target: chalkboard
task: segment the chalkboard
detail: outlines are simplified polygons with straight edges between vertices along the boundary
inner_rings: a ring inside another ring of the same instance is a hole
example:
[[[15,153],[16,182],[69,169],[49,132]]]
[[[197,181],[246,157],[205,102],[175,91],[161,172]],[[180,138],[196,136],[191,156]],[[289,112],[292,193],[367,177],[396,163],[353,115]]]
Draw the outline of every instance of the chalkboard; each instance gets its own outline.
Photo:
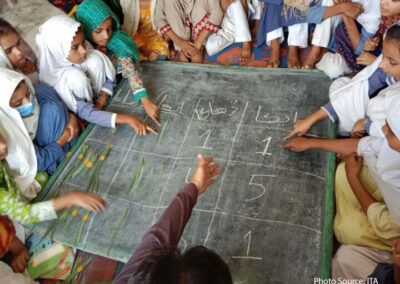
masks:
[[[204,245],[218,252],[228,262],[236,283],[312,283],[313,278],[321,276],[325,224],[325,232],[331,232],[330,214],[326,219],[326,199],[331,203],[331,196],[326,196],[329,156],[326,152],[313,150],[302,153],[295,153],[280,148],[284,137],[292,128],[294,122],[316,110],[328,100],[329,80],[318,72],[293,72],[252,68],[240,68],[170,63],[143,63],[143,80],[151,97],[162,106],[161,119],[163,126],[157,128],[160,135],[136,136],[133,130],[126,126],[119,126],[114,130],[96,126],[89,128],[79,142],[84,142],[60,167],[41,197],[50,198],[59,187],[65,192],[71,189],[84,190],[88,187],[88,175],[77,176],[65,184],[61,183],[78,158],[82,145],[87,143],[100,154],[109,143],[113,145],[101,171],[99,193],[109,204],[107,213],[90,215],[82,230],[78,248],[126,262],[139,243],[146,230],[157,220],[173,198],[189,179],[196,164],[196,155],[200,152],[207,156],[213,156],[221,165],[221,173],[216,183],[199,198],[179,245],[182,250],[195,245]],[[142,107],[133,101],[128,82],[123,82],[114,97],[107,110],[134,114],[150,123]],[[58,226],[53,238],[67,244],[73,244],[85,213],[80,209],[69,230]],[[319,137],[329,137],[329,122],[325,121],[315,125],[308,134]],[[35,231],[44,233],[51,222],[44,222],[35,226]]]

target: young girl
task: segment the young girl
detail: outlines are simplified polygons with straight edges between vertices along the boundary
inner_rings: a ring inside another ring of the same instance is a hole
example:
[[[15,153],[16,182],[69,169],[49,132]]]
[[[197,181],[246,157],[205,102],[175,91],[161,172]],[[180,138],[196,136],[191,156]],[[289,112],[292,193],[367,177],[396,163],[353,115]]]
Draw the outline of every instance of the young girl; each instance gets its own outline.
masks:
[[[82,119],[106,127],[115,127],[116,124],[127,124],[133,128],[138,135],[146,135],[148,130],[156,134],[154,129],[148,125],[132,115],[118,114],[99,110],[105,103],[108,95],[112,94],[115,77],[115,70],[106,55],[99,51],[93,49],[88,42],[85,41],[83,33],[80,28],[80,24],[71,18],[65,15],[61,15],[52,17],[41,26],[36,37],[36,42],[39,48],[40,53],[39,62],[39,68],[40,80],[54,87],[69,110],[73,112]],[[96,104],[96,109],[93,104],[94,100]]]
[[[381,90],[388,86],[396,84],[400,79],[400,51],[398,48],[398,43],[400,39],[400,26],[396,24],[389,29],[383,44],[383,54],[371,65],[366,68],[352,79],[346,78],[340,78],[333,82],[330,88],[330,102],[317,111],[305,118],[296,122],[293,130],[285,139],[289,138],[296,134],[301,136],[308,132],[314,123],[329,116],[332,121],[339,121],[339,134],[344,135],[350,135],[361,137],[366,132],[375,135],[382,135],[380,126],[367,119],[369,112],[374,111],[382,112],[380,109],[374,110],[372,105],[369,110],[370,99],[376,95]]]
[[[158,119],[159,107],[151,101],[146,90],[138,76],[139,71],[136,65],[139,61],[139,54],[135,42],[124,32],[120,30],[119,20],[107,5],[102,0],[86,0],[78,6],[76,13],[77,20],[81,23],[86,39],[92,42],[96,49],[103,51],[110,56],[119,73],[122,73],[123,77],[127,78],[133,92],[133,97],[135,102],[141,101],[147,114],[156,124],[160,126]]]
[[[19,73],[4,68],[0,68],[0,84],[2,87],[2,94],[0,97],[0,134],[6,142],[8,151],[3,168],[3,162],[0,162],[0,215],[6,215],[15,220],[24,224],[58,218],[55,212],[71,205],[77,205],[94,211],[98,211],[104,209],[105,203],[101,198],[93,194],[74,192],[68,193],[53,200],[34,204],[28,204],[23,201],[32,199],[41,188],[34,179],[38,168],[35,146],[32,142],[30,133],[34,132],[38,127],[39,111],[39,107],[34,96],[34,90],[27,77]],[[67,135],[63,134],[56,143],[66,143],[70,134],[66,131]],[[55,147],[61,147],[61,145],[51,145]],[[7,174],[11,174],[11,179]],[[52,128],[48,131],[54,131]]]
[[[217,33],[223,16],[222,10],[220,6],[220,1],[216,0],[158,0],[155,11],[155,22],[157,27],[163,36],[173,41],[176,50],[180,52],[180,60],[187,63],[190,59],[192,63],[202,63],[203,59],[203,47],[208,36],[212,33]]]
[[[169,46],[167,41],[162,36],[157,33],[157,29],[154,20],[156,0],[121,0],[120,3],[123,11],[124,17],[123,29],[136,43],[140,51],[140,57],[142,61],[147,59],[152,61],[157,60],[163,60],[169,57]]]
[[[334,230],[336,238],[344,245],[337,253],[332,264],[332,273],[334,278],[355,279],[365,279],[374,269],[376,265],[384,259],[390,260],[391,241],[400,236],[400,178],[400,98],[398,94],[400,87],[395,85],[384,90],[373,100],[377,100],[383,110],[386,121],[382,128],[385,137],[369,136],[362,138],[328,140],[330,139],[310,139],[299,137],[282,146],[293,151],[303,151],[314,148],[330,151],[345,155],[349,155],[336,171],[335,189],[336,201],[336,214],[334,222]]]

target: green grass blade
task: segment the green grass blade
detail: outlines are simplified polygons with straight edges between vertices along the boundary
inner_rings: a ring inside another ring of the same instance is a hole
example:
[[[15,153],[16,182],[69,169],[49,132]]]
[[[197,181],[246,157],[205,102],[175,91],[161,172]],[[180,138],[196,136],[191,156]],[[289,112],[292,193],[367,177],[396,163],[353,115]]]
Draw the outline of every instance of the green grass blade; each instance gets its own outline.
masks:
[[[120,229],[123,224],[128,213],[129,209],[127,208],[123,213],[118,223],[111,240],[110,243],[109,247],[107,251],[107,255],[109,255],[109,253],[114,243],[116,237]]]
[[[158,146],[162,140],[164,132],[168,124],[168,121],[167,121],[165,122],[164,122],[158,138],[157,145]]]
[[[134,201],[138,199],[142,194],[143,191],[148,185],[152,180],[153,179],[154,169],[153,162],[151,165],[150,172],[147,179],[143,185],[135,192],[135,195],[133,199]]]

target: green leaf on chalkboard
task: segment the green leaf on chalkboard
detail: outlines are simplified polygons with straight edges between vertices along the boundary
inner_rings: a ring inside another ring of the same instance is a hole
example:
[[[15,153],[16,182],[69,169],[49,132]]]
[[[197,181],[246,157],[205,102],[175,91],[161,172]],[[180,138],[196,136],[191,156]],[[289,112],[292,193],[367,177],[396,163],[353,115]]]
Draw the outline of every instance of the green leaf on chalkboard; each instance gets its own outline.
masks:
[[[135,195],[133,199],[134,201],[138,199],[142,194],[143,191],[148,185],[152,180],[153,179],[154,169],[153,163],[152,162],[150,169],[150,173],[149,171],[148,177],[144,184],[135,192]]]
[[[140,181],[143,171],[144,165],[144,161],[143,157],[140,161],[139,165],[131,181],[129,188],[129,193],[131,193],[137,186]]]
[[[164,171],[164,165],[165,164],[161,163],[161,169],[156,179],[153,189],[150,194],[149,196],[152,196],[153,194],[157,189],[161,181],[162,176]]]
[[[111,240],[110,243],[109,247],[107,251],[107,255],[109,255],[109,253],[114,243],[115,239],[117,235],[120,230],[120,229],[123,224],[128,213],[129,209],[127,208],[123,213],[118,223]]]
[[[73,244],[74,247],[76,247],[81,238],[83,231],[88,219],[89,218],[91,213],[90,210],[87,210],[82,218],[82,220],[79,228],[76,233]]]
[[[165,121],[163,124],[161,131],[158,138],[157,145],[158,146],[162,140],[163,136],[163,135],[168,124],[168,121]]]

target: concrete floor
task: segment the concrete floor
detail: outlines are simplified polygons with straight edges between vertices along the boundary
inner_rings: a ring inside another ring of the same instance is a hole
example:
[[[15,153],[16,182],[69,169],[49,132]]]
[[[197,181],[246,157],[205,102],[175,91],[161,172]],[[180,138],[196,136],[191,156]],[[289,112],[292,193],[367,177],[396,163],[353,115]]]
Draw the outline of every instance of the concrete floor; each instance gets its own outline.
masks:
[[[16,28],[20,32],[22,36],[35,52],[38,56],[38,51],[35,42],[35,37],[40,26],[44,22],[49,18],[54,15],[63,14],[63,12],[56,8],[46,0],[17,0],[17,4],[14,6],[9,5],[6,0],[0,0],[0,17],[6,20]]]

